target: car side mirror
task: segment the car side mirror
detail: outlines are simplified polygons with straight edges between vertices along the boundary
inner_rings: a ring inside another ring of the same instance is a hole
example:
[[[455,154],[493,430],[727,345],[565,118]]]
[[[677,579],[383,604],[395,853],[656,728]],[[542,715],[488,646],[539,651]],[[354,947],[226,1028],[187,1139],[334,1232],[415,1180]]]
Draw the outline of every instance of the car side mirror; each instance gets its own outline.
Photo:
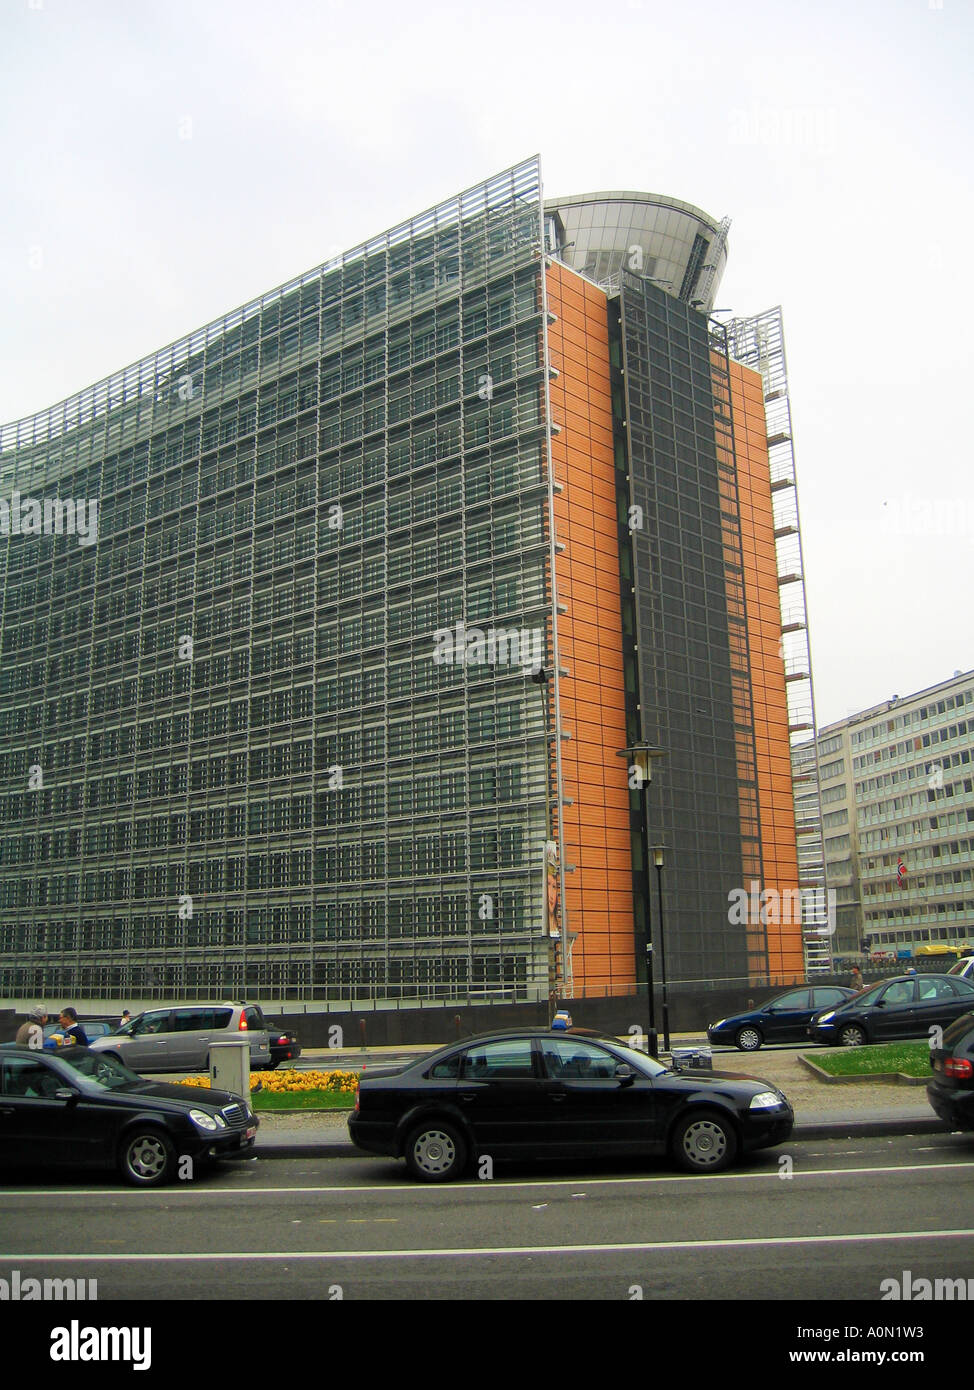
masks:
[[[625,1084],[631,1084],[634,1080],[635,1075],[628,1063],[621,1062],[616,1066],[614,1076]]]
[[[78,1097],[78,1093],[71,1088],[65,1087],[57,1089],[54,1094],[54,1098],[62,1101],[69,1102],[76,1101]]]

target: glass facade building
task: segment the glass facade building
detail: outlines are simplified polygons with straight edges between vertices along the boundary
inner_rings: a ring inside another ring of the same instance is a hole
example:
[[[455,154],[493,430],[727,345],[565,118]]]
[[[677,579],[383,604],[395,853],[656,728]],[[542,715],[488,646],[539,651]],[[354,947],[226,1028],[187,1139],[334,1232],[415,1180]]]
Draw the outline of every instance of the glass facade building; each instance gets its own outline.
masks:
[[[535,160],[481,185],[244,308],[43,415],[3,429],[0,469],[5,496],[98,499],[98,543],[82,547],[74,535],[11,535],[4,546],[0,743],[0,995],[103,997],[257,995],[279,998],[441,997],[515,986],[523,996],[548,993],[548,948],[538,929],[545,818],[545,736],[541,704],[523,663],[434,661],[434,633],[464,625],[548,634],[544,340],[539,172]]]
[[[640,800],[616,754],[642,734],[667,748],[659,824],[673,873],[667,950],[671,980],[775,980],[801,970],[801,926],[731,921],[727,895],[753,875],[784,888],[795,880],[788,732],[761,377],[734,362],[707,314],[726,254],[726,230],[689,205],[642,195],[592,195],[545,205],[534,158],[435,207],[45,412],[0,430],[0,999],[123,1000],[234,996],[350,1007],[632,992],[641,976],[639,940],[648,916]],[[634,226],[681,280],[670,292],[622,256]],[[565,230],[575,217],[585,265],[573,267]]]

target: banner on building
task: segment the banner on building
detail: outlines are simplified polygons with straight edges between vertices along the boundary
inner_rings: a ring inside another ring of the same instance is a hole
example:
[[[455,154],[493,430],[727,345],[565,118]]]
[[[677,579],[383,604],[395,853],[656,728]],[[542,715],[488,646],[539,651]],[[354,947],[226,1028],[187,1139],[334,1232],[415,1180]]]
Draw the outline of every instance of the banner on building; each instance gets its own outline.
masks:
[[[545,934],[552,939],[560,939],[561,933],[560,867],[557,842],[549,841],[545,843],[544,856],[544,897],[543,918],[545,926]]]

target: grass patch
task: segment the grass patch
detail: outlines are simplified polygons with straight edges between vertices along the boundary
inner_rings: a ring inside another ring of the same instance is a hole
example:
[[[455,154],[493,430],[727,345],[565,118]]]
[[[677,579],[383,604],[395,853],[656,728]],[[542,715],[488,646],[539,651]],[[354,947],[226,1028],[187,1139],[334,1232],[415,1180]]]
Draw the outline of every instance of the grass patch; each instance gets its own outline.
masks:
[[[255,1111],[264,1111],[335,1110],[350,1111],[354,1106],[354,1096],[323,1090],[310,1090],[295,1092],[280,1092],[260,1091],[251,1093],[251,1103]]]
[[[866,1076],[881,1073],[901,1073],[913,1077],[922,1078],[931,1076],[929,1044],[924,1041],[902,1042],[843,1049],[830,1052],[809,1054],[810,1058],[824,1071],[833,1076]]]

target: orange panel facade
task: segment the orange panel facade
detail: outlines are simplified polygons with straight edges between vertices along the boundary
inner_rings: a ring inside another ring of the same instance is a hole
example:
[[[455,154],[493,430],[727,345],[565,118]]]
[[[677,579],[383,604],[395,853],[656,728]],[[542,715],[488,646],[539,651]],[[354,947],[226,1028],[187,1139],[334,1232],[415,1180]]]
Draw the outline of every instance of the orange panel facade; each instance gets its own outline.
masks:
[[[546,271],[549,310],[558,318],[548,329],[550,360],[560,375],[550,385],[552,419],[562,428],[552,439],[554,475],[564,488],[555,498],[556,535],[566,548],[556,558],[557,597],[567,611],[558,617],[560,660],[569,673],[560,683],[562,721],[572,738],[562,742],[564,796],[574,803],[563,808],[566,862],[577,868],[565,877],[568,928],[578,934],[572,957],[575,994],[626,994],[635,986],[633,887],[628,790],[624,763],[616,755],[626,744],[616,490],[611,411],[607,297],[594,285],[556,263]]]

